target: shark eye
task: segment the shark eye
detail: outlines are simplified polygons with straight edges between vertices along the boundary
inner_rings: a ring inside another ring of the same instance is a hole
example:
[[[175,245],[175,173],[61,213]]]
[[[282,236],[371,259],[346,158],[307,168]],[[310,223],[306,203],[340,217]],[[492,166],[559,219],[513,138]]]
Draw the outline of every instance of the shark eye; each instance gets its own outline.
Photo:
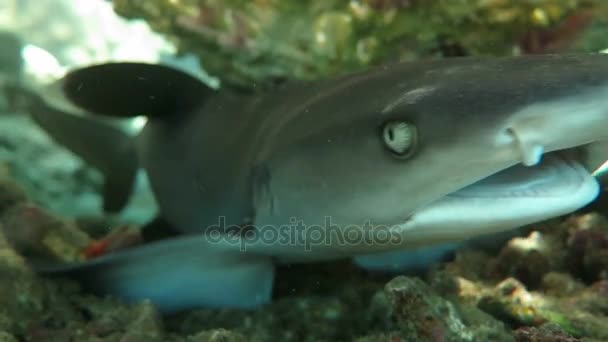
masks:
[[[384,124],[382,135],[384,145],[396,156],[400,158],[405,158],[410,157],[415,150],[417,139],[417,131],[415,125],[402,121],[391,121]]]

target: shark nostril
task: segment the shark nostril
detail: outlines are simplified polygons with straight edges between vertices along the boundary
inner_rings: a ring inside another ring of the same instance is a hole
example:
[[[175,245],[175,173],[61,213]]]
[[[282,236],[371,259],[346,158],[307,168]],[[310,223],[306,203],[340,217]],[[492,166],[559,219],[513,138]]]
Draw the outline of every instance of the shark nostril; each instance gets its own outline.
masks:
[[[521,156],[521,161],[523,165],[528,166],[533,166],[539,164],[542,158],[544,151],[544,146],[533,139],[528,139],[517,132],[514,127],[507,128],[507,133],[513,140],[520,152]]]

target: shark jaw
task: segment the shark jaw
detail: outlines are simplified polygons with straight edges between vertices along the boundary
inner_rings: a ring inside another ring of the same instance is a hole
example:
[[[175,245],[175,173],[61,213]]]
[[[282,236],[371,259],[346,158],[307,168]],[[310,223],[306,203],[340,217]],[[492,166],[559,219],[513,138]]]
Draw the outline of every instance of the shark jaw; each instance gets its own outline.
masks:
[[[415,245],[459,240],[478,235],[500,232],[569,213],[582,207],[594,200],[599,195],[600,187],[593,174],[595,170],[586,167],[585,146],[551,152],[543,155],[542,148],[532,146],[532,151],[523,152],[521,162],[448,194],[416,211],[406,222],[393,227],[394,231],[402,234]]]

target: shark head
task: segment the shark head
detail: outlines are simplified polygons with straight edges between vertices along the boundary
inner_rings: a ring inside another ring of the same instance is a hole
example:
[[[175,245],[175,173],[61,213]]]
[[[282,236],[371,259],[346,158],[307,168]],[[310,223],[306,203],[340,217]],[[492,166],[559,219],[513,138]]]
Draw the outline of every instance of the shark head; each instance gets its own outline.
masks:
[[[357,229],[361,232],[380,227],[386,228],[399,242],[390,247],[354,243],[354,250],[380,250],[456,240],[509,229],[571,212],[592,201],[599,192],[598,183],[591,174],[608,155],[608,150],[597,147],[608,138],[608,55],[586,55],[582,56],[529,56],[516,58],[484,59],[463,58],[382,67],[374,71],[349,76],[316,88],[317,93],[282,115],[276,126],[276,135],[268,135],[275,147],[264,166],[267,175],[260,191],[257,217],[261,225],[300,221],[305,226],[325,225],[325,229]]]

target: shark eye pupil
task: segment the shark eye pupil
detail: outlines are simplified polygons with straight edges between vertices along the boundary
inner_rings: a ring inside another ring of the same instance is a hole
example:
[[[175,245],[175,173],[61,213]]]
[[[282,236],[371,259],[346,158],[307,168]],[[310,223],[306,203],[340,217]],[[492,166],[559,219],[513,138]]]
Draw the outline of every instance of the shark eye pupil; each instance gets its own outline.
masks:
[[[396,156],[402,158],[407,158],[414,152],[417,141],[417,131],[415,125],[402,121],[390,121],[385,124],[383,128],[383,142],[386,148]]]

